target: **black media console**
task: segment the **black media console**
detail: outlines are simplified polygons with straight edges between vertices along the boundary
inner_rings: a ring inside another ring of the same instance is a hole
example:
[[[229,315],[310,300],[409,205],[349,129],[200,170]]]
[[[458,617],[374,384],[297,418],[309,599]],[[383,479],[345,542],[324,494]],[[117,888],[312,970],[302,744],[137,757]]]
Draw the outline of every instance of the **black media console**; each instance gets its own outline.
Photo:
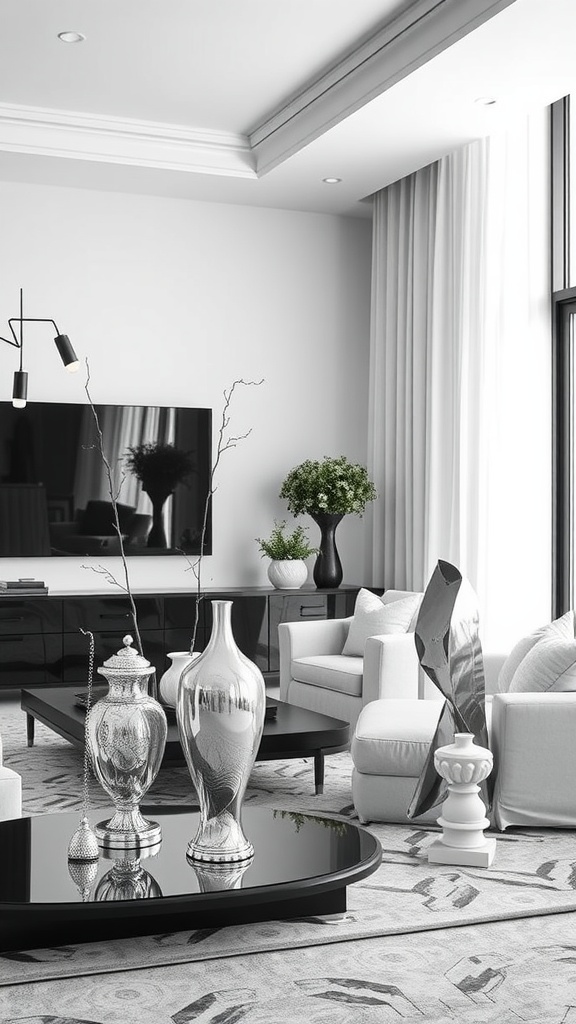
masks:
[[[95,664],[99,665],[120,647],[124,634],[132,632],[129,600],[123,593],[0,597],[0,690],[43,685],[77,684],[86,680],[90,639],[82,634],[81,629],[91,630],[95,639]],[[279,669],[278,628],[279,622],[344,617],[352,614],[359,586],[342,586],[337,589],[319,590],[313,587],[284,591],[261,587],[218,589],[203,589],[196,648],[202,650],[211,634],[211,599],[233,600],[232,623],[236,642],[245,655],[255,662],[269,681],[275,680]],[[173,593],[139,593],[135,595],[139,629],[145,655],[155,667],[158,677],[169,667],[168,652],[186,650],[189,646],[194,619],[195,596],[188,591]]]

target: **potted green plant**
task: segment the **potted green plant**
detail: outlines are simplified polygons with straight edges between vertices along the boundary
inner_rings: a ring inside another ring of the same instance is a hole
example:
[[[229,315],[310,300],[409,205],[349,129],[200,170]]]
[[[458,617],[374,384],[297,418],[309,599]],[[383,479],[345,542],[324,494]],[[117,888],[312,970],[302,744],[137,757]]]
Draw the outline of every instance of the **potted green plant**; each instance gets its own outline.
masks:
[[[312,554],[316,554],[319,550],[311,546],[307,537],[305,528],[300,525],[291,533],[285,533],[286,527],[286,521],[279,523],[275,521],[273,529],[268,539],[256,538],[261,554],[271,559],[268,569],[268,577],[273,586],[279,589],[298,589],[307,581],[308,570],[304,560]]]
[[[321,529],[320,551],[314,567],[314,580],[318,588],[331,588],[339,586],[344,576],[335,541],[336,527],[345,514],[362,515],[368,502],[377,497],[375,486],[369,477],[365,467],[357,463],[352,463],[346,456],[330,457],[326,456],[320,461],[306,460],[289,472],[281,486],[280,497],[287,500],[289,510],[296,516],[308,513]]]
[[[163,505],[178,485],[191,473],[194,467],[189,453],[169,443],[157,442],[150,442],[129,447],[126,461],[127,469],[141,481],[143,490],[149,495],[153,510],[153,522],[147,542],[148,546],[162,548],[168,547],[163,521]]]

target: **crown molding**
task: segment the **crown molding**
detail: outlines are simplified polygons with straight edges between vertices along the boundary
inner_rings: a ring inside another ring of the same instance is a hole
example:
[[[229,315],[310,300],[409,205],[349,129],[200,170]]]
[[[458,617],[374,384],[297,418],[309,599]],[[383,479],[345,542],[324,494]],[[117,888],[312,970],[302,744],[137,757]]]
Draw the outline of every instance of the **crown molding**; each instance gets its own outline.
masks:
[[[247,136],[210,130],[200,131],[183,126],[0,103],[0,150],[61,158],[114,163],[184,172],[247,178],[256,178],[255,161]]]
[[[265,174],[456,42],[518,0],[415,0],[409,9],[385,24],[354,50],[292,98],[263,122],[248,133],[248,139],[255,155],[258,177]]]
[[[246,135],[148,121],[0,103],[0,151],[141,167],[204,175],[257,180],[427,62],[517,0],[415,0],[407,9],[369,36],[352,51],[292,97]]]

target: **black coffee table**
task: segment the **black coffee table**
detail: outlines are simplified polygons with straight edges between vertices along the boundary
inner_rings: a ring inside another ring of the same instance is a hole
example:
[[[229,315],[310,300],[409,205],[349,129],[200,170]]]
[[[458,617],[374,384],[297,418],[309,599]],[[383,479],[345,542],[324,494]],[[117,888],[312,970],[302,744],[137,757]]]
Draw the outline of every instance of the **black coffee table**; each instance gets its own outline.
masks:
[[[346,909],[346,886],[374,872],[381,862],[382,851],[378,840],[363,827],[331,818],[246,806],[242,815],[244,830],[256,849],[252,862],[216,870],[206,865],[193,865],[186,857],[187,842],[195,833],[199,815],[179,807],[145,807],[141,808],[162,826],[162,840],[156,853],[140,860],[128,851],[100,857],[91,880],[67,864],[67,844],[78,823],[78,812],[42,815],[0,822],[2,869],[0,873],[0,951],[18,950],[121,937],[210,927],[215,928],[254,921],[343,914]],[[92,817],[109,818],[114,808],[95,810]]]
[[[275,700],[278,707],[277,718],[266,722],[256,760],[287,759],[314,756],[315,789],[318,794],[323,792],[325,754],[338,752],[348,748],[350,728],[348,723]],[[71,687],[50,687],[23,689],[21,693],[21,706],[27,717],[28,747],[34,744],[34,722],[38,720],[76,746],[83,749],[85,712],[77,703],[76,695],[83,687],[79,684]],[[185,763],[179,739],[175,715],[168,710],[168,736],[162,766],[177,766]],[[105,687],[96,692],[107,692]]]

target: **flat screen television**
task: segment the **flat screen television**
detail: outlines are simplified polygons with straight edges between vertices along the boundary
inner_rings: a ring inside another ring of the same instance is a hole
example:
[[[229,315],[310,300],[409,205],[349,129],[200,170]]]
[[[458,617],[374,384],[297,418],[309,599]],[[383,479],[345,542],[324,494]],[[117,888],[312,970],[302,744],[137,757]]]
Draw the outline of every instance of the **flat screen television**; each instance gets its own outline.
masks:
[[[106,469],[99,450],[97,426],[90,404],[30,402],[24,409],[14,409],[10,402],[0,402],[0,557],[118,555],[120,551]],[[108,405],[96,405],[104,452],[111,467],[123,544],[127,555],[199,554],[210,478],[212,452],[211,409]],[[212,552],[212,522],[209,502],[204,539],[204,553]]]

